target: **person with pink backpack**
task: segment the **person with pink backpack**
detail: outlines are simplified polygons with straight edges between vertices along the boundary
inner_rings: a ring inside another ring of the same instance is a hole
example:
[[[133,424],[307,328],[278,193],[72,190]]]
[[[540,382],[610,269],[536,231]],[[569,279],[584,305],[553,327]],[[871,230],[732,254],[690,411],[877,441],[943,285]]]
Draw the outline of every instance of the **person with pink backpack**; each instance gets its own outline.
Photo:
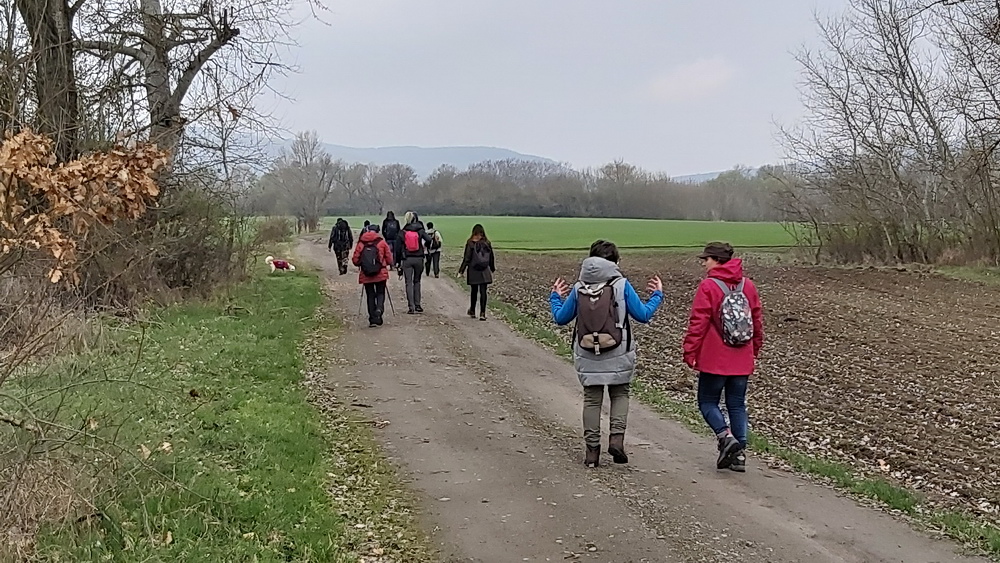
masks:
[[[397,235],[395,247],[395,261],[399,269],[400,275],[404,278],[408,305],[408,314],[422,313],[421,298],[421,279],[424,269],[425,249],[431,242],[431,237],[427,234],[424,226],[415,212],[409,211],[404,214],[404,225]]]

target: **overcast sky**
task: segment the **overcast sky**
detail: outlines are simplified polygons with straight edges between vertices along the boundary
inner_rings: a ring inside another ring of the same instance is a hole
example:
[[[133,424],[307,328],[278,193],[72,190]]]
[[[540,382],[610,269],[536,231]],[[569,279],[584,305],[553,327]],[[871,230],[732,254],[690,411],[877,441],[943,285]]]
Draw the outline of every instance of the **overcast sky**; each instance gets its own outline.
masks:
[[[294,101],[264,102],[291,131],[315,129],[326,143],[365,147],[399,145],[438,146],[469,145],[499,146],[581,166],[594,166],[621,158],[649,169],[676,175],[723,170],[738,164],[758,165],[776,161],[781,153],[775,142],[775,122],[792,123],[802,112],[797,89],[798,69],[790,53],[804,43],[815,44],[814,10],[828,13],[840,10],[845,0],[652,0],[625,2],[580,0],[324,0],[330,11],[321,14],[325,23],[308,18],[297,31],[299,45],[290,56],[300,71],[273,84]]]

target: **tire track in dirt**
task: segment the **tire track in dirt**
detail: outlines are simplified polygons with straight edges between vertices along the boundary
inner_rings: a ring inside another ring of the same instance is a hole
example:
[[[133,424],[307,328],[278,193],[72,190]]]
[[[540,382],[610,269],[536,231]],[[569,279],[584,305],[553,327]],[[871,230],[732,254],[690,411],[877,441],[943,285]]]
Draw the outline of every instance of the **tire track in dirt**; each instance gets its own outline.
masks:
[[[447,279],[427,279],[424,284],[424,316],[388,315],[386,326],[373,330],[356,324],[359,289],[353,275],[328,277],[328,283],[348,324],[337,350],[348,362],[332,369],[328,385],[371,406],[376,418],[391,422],[379,433],[387,451],[424,501],[426,522],[440,544],[445,561],[557,561],[565,559],[619,562],[640,561],[895,561],[916,562],[982,561],[957,555],[954,546],[919,535],[891,517],[863,508],[834,492],[782,472],[752,464],[746,475],[715,471],[713,444],[633,403],[627,440],[633,463],[590,471],[582,467],[579,428],[581,391],[571,366],[497,321],[479,322],[464,317],[467,295]],[[333,272],[332,261],[319,244],[301,243],[298,253]],[[397,310],[406,310],[401,286],[395,278],[389,283]]]

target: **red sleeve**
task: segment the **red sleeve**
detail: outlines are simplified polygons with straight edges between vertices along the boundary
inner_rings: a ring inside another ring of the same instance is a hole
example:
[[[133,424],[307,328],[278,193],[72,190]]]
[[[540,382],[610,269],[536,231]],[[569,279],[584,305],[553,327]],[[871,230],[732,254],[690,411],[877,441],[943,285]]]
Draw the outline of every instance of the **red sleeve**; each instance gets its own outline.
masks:
[[[754,358],[758,357],[764,341],[763,310],[761,300],[758,292],[755,286],[753,286],[753,292],[750,297],[750,302],[753,326],[753,337],[752,341],[754,354]]]
[[[387,267],[392,265],[394,261],[393,258],[391,249],[387,243],[383,240],[378,243],[380,253],[380,257],[383,265]]]
[[[360,257],[363,245],[360,241],[355,247],[354,252],[352,258],[352,263],[356,266],[360,266]]]
[[[683,340],[683,358],[685,363],[692,367],[696,367],[697,358],[705,336],[711,327],[714,308],[711,297],[711,281],[706,279],[699,286],[695,296],[689,319],[688,328]]]

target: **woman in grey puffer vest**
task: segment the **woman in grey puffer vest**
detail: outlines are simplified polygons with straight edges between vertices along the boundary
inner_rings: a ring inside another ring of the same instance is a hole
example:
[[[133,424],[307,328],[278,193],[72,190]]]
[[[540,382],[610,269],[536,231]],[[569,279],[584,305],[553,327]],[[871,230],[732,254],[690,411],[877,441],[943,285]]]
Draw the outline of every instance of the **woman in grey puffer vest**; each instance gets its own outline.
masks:
[[[556,280],[550,298],[551,313],[557,325],[566,325],[574,319],[578,321],[574,334],[574,363],[581,383],[584,387],[583,423],[586,452],[585,464],[589,467],[598,467],[601,447],[600,415],[606,386],[611,400],[610,432],[608,451],[616,463],[628,463],[628,458],[624,450],[624,434],[626,429],[629,399],[629,385],[634,375],[636,364],[636,343],[631,331],[629,319],[648,324],[663,300],[662,281],[657,277],[650,279],[647,288],[653,294],[644,304],[628,280],[621,273],[618,266],[620,256],[617,248],[612,242],[600,240],[591,245],[590,256],[582,262],[579,281],[571,288],[561,279]],[[614,303],[611,312],[616,318],[606,320],[604,327],[616,337],[611,349],[602,350],[599,335],[580,334],[579,303],[584,297],[592,303],[599,302],[599,297],[609,287],[613,288]]]

